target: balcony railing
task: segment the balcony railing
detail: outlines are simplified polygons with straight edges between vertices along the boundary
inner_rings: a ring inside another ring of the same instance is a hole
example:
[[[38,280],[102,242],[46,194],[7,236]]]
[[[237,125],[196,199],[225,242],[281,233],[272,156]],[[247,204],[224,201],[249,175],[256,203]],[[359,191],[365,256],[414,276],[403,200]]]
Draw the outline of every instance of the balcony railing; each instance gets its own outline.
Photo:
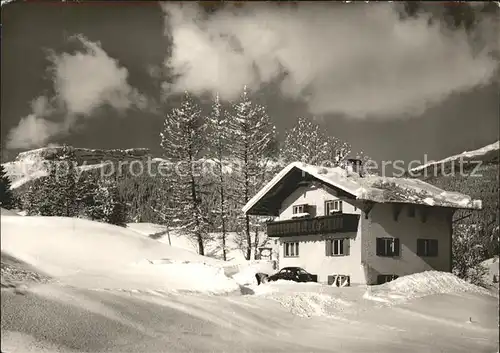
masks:
[[[323,234],[342,232],[356,232],[358,227],[359,215],[355,214],[334,214],[334,215],[309,218],[305,218],[288,220],[271,222],[267,222],[267,235],[270,237],[278,237],[304,235]]]

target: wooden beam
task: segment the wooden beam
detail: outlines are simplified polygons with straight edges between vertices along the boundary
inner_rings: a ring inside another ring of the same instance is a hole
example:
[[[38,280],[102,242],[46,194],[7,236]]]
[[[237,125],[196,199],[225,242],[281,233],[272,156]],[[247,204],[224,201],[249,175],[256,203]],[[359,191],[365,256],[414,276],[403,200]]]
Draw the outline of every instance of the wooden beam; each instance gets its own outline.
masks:
[[[427,221],[428,209],[428,208],[424,206],[420,206],[419,211],[421,218],[422,223],[425,223]]]
[[[372,209],[373,208],[375,203],[373,202],[368,201],[366,202],[365,202],[362,208],[362,209],[365,214],[365,219],[368,219],[369,214]]]
[[[469,214],[464,216],[456,220],[452,221],[452,223],[455,223],[460,221],[471,216],[472,215],[471,213]]]
[[[450,211],[449,209],[446,215],[446,219],[448,227],[448,238],[449,254],[448,252],[449,260],[449,271],[451,274],[453,267],[453,216],[456,210],[451,209]]]
[[[398,221],[399,214],[400,214],[403,207],[403,205],[398,203],[393,203],[393,217],[394,221]]]

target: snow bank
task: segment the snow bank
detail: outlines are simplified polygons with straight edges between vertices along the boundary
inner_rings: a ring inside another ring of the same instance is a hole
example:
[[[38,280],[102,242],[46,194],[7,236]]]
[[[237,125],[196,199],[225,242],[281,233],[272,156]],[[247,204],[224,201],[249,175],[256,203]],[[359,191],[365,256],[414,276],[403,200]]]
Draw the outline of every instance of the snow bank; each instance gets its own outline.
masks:
[[[267,295],[275,293],[294,293],[311,292],[320,293],[325,291],[330,288],[316,282],[305,282],[301,283],[292,281],[278,280],[252,287],[256,295]]]
[[[490,294],[487,290],[469,283],[461,279],[450,273],[435,271],[425,271],[425,272],[404,276],[390,282],[380,285],[369,287],[365,293],[363,298],[386,303],[395,303],[404,302],[416,298],[437,294],[479,293],[484,294]]]
[[[256,273],[264,273],[270,275],[278,271],[273,266],[273,262],[265,260],[255,260],[240,264],[226,266],[226,274],[235,273],[231,276],[238,284],[243,285],[249,285],[256,284]]]
[[[257,296],[273,300],[295,315],[302,317],[312,317],[316,316],[329,317],[333,317],[337,314],[343,311],[348,307],[352,306],[352,303],[337,297],[331,292],[326,291],[325,286],[314,282],[301,283],[279,280],[279,281],[263,284],[259,286],[253,286],[252,289]]]
[[[200,292],[208,294],[216,294],[234,292],[238,292],[240,288],[236,282],[225,275],[223,268],[200,263],[159,261],[148,263],[143,262],[135,265],[135,268],[127,268],[126,275],[131,277],[140,276],[145,285],[141,287],[143,291],[149,289],[154,290],[160,287],[164,287],[170,291],[179,291]],[[152,287],[151,284],[156,284],[156,287]]]
[[[286,294],[279,294],[269,295],[268,297],[280,303],[284,308],[288,309],[291,313],[301,317],[328,316],[334,316],[333,313],[337,313],[344,310],[345,307],[350,306],[350,303],[335,298],[330,295],[311,292],[302,292],[304,293]]]
[[[80,219],[57,217],[2,217],[1,228],[1,251],[27,263],[67,284],[88,288],[129,289],[151,289],[197,291],[215,293],[234,291],[240,289],[236,281],[225,276],[223,262],[164,244],[122,227]]]
[[[0,215],[3,216],[19,216],[19,214],[14,211],[5,209],[3,208],[1,208],[1,213]]]

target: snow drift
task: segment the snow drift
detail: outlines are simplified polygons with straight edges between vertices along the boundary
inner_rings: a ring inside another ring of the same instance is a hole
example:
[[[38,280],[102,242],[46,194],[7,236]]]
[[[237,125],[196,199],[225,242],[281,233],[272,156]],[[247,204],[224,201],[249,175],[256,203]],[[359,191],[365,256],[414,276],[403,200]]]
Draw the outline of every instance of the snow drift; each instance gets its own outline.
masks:
[[[390,282],[381,285],[369,287],[364,296],[365,299],[373,300],[388,303],[398,303],[435,294],[448,294],[471,293],[476,293],[490,295],[490,292],[480,287],[471,284],[461,279],[450,273],[435,271],[425,271],[425,272],[404,276]]]
[[[141,235],[131,230],[107,224],[85,220],[59,217],[20,217],[2,216],[1,229],[2,251],[33,266],[64,283],[85,288],[172,290],[197,291],[214,293],[231,292],[240,289],[235,281],[225,276],[222,261],[198,255],[192,252],[172,247]]]

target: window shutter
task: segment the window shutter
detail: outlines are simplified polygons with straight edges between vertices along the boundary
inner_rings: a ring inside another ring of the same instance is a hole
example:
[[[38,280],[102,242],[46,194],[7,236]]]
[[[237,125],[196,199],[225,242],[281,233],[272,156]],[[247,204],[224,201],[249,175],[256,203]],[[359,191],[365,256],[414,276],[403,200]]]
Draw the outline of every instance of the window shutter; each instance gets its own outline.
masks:
[[[422,256],[424,255],[424,251],[425,243],[424,245],[425,240],[421,239],[417,239],[417,256]]]
[[[338,212],[342,213],[343,211],[343,203],[340,199],[338,202],[339,202],[339,207]]]
[[[328,275],[327,280],[328,285],[332,285],[334,281],[334,276],[330,275]]]
[[[383,239],[381,238],[376,238],[376,254],[377,256],[381,256],[382,254],[383,243]]]
[[[295,256],[299,256],[299,242],[298,242],[296,243],[295,244],[295,248],[296,246],[295,252]]]
[[[430,243],[431,252],[431,256],[438,256],[438,240],[434,239],[430,241],[431,245]]]
[[[394,251],[393,256],[399,256],[400,254],[400,243],[399,238],[395,238],[394,241]]]
[[[286,252],[288,244],[289,243],[283,243],[283,256],[286,257],[287,255],[287,250]]]
[[[328,256],[332,256],[332,240],[328,239],[326,239],[325,242],[325,255]]]
[[[343,252],[344,256],[346,256],[350,255],[350,238],[346,238],[344,239],[343,240]]]

